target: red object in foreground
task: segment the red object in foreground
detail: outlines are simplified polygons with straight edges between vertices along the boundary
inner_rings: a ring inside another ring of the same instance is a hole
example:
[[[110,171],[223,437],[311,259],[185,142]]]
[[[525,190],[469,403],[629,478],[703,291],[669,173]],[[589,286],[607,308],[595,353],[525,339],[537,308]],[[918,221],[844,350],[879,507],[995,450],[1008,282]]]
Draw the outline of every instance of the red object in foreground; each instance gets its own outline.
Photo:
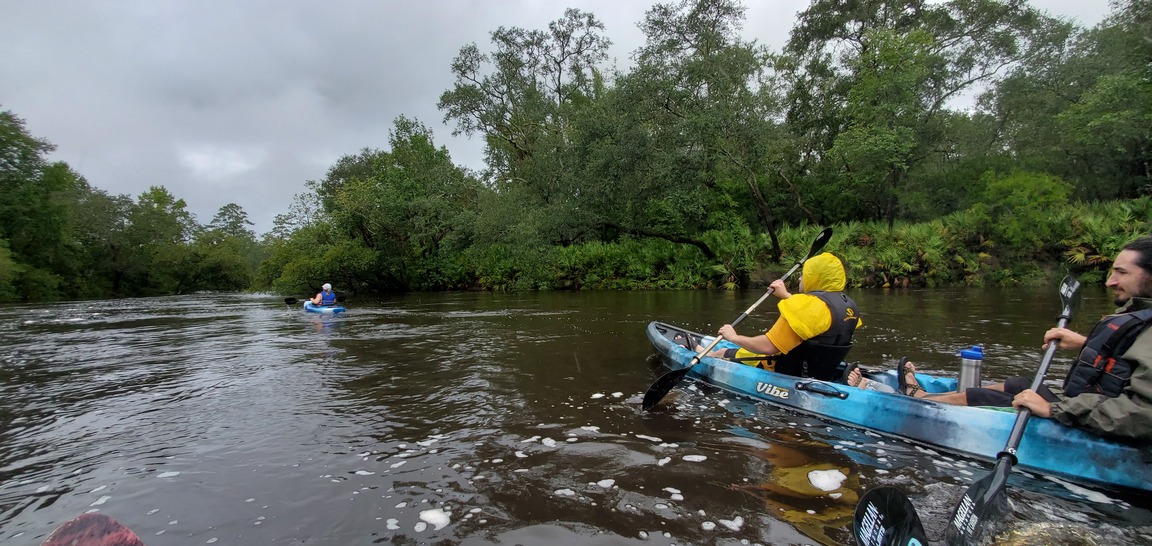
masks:
[[[135,533],[112,518],[96,512],[83,514],[62,524],[45,541],[42,546],[144,546],[143,542]]]

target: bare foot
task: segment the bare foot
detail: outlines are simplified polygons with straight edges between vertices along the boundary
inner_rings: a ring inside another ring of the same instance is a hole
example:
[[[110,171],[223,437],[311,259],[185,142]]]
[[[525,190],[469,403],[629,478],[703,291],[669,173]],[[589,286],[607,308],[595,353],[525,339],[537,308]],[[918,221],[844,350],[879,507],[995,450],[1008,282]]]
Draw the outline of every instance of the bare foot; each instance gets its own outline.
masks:
[[[854,368],[849,374],[847,380],[847,385],[855,387],[861,387],[864,379],[861,373],[859,368]]]

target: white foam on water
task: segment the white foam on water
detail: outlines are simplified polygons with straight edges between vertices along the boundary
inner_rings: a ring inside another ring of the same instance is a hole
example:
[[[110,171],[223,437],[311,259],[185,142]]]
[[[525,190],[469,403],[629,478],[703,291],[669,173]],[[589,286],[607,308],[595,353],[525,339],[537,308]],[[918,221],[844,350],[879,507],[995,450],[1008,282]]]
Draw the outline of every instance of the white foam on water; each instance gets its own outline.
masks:
[[[89,505],[90,506],[99,506],[104,504],[113,497],[109,496],[101,496],[99,499]]]
[[[522,451],[516,451],[514,455],[518,458],[525,458],[529,456]]]
[[[1115,504],[1114,500],[1105,495],[1095,491],[1089,490],[1066,481],[1050,476],[1045,476],[1050,480],[1063,486],[1071,492],[1075,494],[1083,497],[1093,502],[1107,504]]]
[[[174,477],[180,475],[180,471],[171,471],[169,472],[165,472],[161,473],[156,476],[158,478],[165,478]]]
[[[808,473],[808,481],[815,487],[823,491],[834,491],[840,488],[842,484],[848,477],[839,470],[833,469],[831,470],[816,470]]]
[[[526,443],[533,442],[541,438],[540,437],[539,435],[526,439],[521,441],[521,443]]]
[[[621,392],[614,392],[610,395],[616,398],[619,398],[623,396],[623,393]]]
[[[541,443],[547,447],[555,447],[556,443],[557,442],[553,439],[549,438],[544,438]]]
[[[713,522],[709,521],[705,521],[701,523],[701,525],[702,529],[706,531],[712,531],[716,528],[716,524]]]
[[[400,461],[391,465],[390,464],[390,468],[394,469],[399,467],[405,464],[408,461],[404,460],[406,461]]]
[[[686,455],[682,457],[683,460],[691,462],[701,462],[705,461],[708,457],[701,455]]]
[[[595,426],[586,425],[579,428],[582,430],[584,430],[592,432],[599,432],[601,427]]]
[[[671,461],[671,457],[665,457],[658,460],[657,463],[658,466],[663,466],[667,464],[667,463]]]
[[[606,489],[611,488],[615,483],[615,479],[605,479],[597,482],[596,481],[596,485]]]
[[[570,496],[572,497],[576,496],[575,492],[570,489],[565,488],[563,489],[559,489],[554,491],[554,495],[559,496]]]
[[[431,509],[429,510],[421,511],[419,515],[421,520],[433,525],[433,530],[438,530],[444,527],[450,523],[450,516],[442,509]]]
[[[414,527],[415,532],[422,532],[427,529],[427,523],[422,521],[417,523],[416,523]]]
[[[741,516],[737,516],[730,520],[720,519],[719,523],[725,527],[733,531],[739,531],[745,522]]]
[[[98,492],[107,488],[107,486],[105,485],[101,485],[90,491],[89,492],[89,493],[93,493]],[[37,492],[41,492],[50,486],[45,486],[42,488],[37,490]]]
[[[359,470],[354,473],[357,475],[374,475],[375,473],[376,472],[361,470]]]
[[[661,442],[663,441],[659,438],[654,437],[645,435],[637,434],[636,437],[642,439],[648,440],[654,442]]]
[[[670,487],[666,487],[661,490],[668,492],[672,494],[679,494],[682,492],[681,491],[675,488]]]
[[[605,395],[601,393],[596,393],[590,396],[593,399],[597,399],[605,397]]]
[[[405,501],[403,502],[401,502],[396,505],[395,508],[404,508],[407,506],[407,502]]]
[[[392,530],[396,530],[400,529],[399,522],[396,518],[391,518],[386,521],[386,525],[387,529]]]

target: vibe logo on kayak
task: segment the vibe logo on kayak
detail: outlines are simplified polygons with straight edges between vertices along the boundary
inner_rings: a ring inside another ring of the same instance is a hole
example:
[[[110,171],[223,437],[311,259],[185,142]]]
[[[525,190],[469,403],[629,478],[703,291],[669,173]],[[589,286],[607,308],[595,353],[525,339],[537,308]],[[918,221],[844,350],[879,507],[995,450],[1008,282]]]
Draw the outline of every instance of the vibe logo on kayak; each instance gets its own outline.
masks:
[[[781,388],[775,385],[759,382],[756,384],[756,392],[768,396],[785,400],[789,398],[789,390]]]

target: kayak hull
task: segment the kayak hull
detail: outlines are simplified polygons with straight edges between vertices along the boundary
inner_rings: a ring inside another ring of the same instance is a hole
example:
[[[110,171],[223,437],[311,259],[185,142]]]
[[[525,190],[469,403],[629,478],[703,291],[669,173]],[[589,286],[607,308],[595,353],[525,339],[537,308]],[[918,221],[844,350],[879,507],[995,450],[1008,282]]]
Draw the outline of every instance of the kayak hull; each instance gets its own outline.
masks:
[[[716,358],[704,357],[687,373],[689,377],[707,382],[734,393],[835,421],[962,455],[993,461],[1004,447],[1015,422],[1017,412],[985,408],[949,405],[895,393],[885,393],[851,387],[847,385],[790,376]],[[1035,418],[1029,420],[1017,451],[1018,465],[1021,469],[1055,476],[1079,483],[1124,490],[1152,491],[1152,458],[1138,446],[1102,437],[1049,419]],[[687,336],[693,348],[706,336],[665,323],[653,322],[647,326],[647,337],[665,363],[673,370],[686,368],[696,355],[672,339],[678,334]],[[947,392],[955,389],[955,380],[917,373],[917,379],[928,392]],[[895,372],[890,371],[868,377],[896,386]],[[722,340],[718,348],[734,346]]]
[[[345,308],[341,306],[319,306],[315,305],[310,301],[306,301],[303,306],[304,312],[323,314],[338,314],[344,312]]]

